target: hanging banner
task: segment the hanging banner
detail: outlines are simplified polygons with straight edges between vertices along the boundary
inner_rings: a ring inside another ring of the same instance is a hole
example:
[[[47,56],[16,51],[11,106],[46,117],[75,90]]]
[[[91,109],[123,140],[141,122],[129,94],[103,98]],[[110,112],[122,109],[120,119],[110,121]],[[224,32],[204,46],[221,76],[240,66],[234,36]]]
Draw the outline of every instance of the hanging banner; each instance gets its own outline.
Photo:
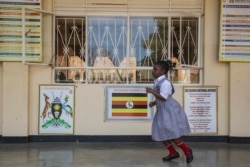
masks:
[[[74,126],[74,86],[66,86],[44,85],[40,85],[40,99],[39,120],[39,133],[42,134],[73,134]]]
[[[221,0],[220,34],[220,43],[219,60],[222,61],[233,61],[250,62],[250,0]]]
[[[106,87],[106,119],[109,120],[117,120],[115,119],[122,120],[122,119],[129,120],[127,119],[134,120],[148,120],[153,118],[153,108],[148,107],[148,105],[149,101],[153,101],[153,97],[151,94],[147,94],[145,88],[146,87],[131,86],[133,87],[127,86],[110,86]]]
[[[206,134],[208,133],[217,134],[217,87],[184,87],[184,109],[187,115],[191,130],[192,133],[202,133]]]

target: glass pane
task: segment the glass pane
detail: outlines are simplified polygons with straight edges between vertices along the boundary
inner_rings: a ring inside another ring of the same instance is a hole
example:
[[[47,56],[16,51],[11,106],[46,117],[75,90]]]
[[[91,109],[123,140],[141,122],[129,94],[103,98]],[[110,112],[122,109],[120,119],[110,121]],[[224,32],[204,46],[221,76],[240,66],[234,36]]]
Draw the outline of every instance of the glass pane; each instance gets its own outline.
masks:
[[[152,76],[152,69],[147,69],[149,70],[136,70],[136,83],[150,83],[152,84],[154,80]]]
[[[167,53],[168,47],[168,20],[167,18],[145,17],[132,17],[130,20],[130,56],[132,57],[136,57],[137,67],[145,66],[148,67],[152,67],[153,64],[158,60],[163,60],[167,58],[168,52]]]
[[[56,17],[56,46],[55,67],[70,67],[70,69],[66,70],[56,70],[55,76],[57,76],[59,72],[62,76],[64,73],[66,82],[70,82],[72,81],[77,82],[82,82],[84,79],[84,73],[83,68],[85,64],[85,18],[62,18],[58,17],[57,19]],[[56,80],[56,82],[61,82],[58,80]],[[62,82],[65,82],[65,81],[62,80]]]
[[[175,18],[173,19],[172,19],[171,40],[171,55],[176,58],[178,59],[178,60],[182,66],[187,65],[194,65],[197,61],[197,57],[198,51],[197,47],[198,41],[198,18],[182,18],[184,19],[179,18]]]
[[[55,72],[55,82],[58,83],[77,83],[79,82],[84,83],[86,79],[85,80],[86,74],[85,76],[85,71],[81,69],[56,69]]]
[[[120,69],[116,68],[118,69],[98,69],[88,70],[87,75],[88,83],[100,83],[117,84],[123,84],[135,82],[135,80],[132,72],[136,70],[126,70]]]
[[[172,82],[175,83],[199,83],[199,71],[201,70],[193,68],[187,69],[188,68],[183,69],[185,68],[181,68],[179,69],[175,69],[169,73],[169,77]]]
[[[174,82],[181,83],[199,83],[199,79],[198,58],[198,18],[172,18],[171,22],[171,59],[176,65],[176,71],[172,73]]]
[[[119,67],[119,66],[125,57],[126,58],[127,54],[126,49],[127,51],[127,18],[125,17],[89,17],[88,20],[88,66],[99,67]]]

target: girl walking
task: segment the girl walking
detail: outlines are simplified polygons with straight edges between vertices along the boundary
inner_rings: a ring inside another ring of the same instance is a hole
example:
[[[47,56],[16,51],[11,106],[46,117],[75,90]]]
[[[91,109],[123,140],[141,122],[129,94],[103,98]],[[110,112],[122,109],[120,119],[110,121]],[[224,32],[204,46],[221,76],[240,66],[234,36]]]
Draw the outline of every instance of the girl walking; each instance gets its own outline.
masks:
[[[176,100],[172,98],[174,92],[174,88],[171,82],[168,80],[167,75],[168,71],[172,70],[173,66],[171,61],[167,60],[167,61],[157,61],[153,67],[152,75],[154,78],[154,89],[146,87],[146,92],[155,95],[155,101],[150,102],[148,106],[152,107],[156,105],[156,112],[153,120],[152,127],[152,139],[155,141],[161,141],[169,152],[168,156],[161,158],[165,161],[169,161],[180,157],[179,153],[177,151],[171,143],[174,143],[181,148],[184,153],[186,157],[186,162],[188,163],[192,162],[193,158],[193,154],[191,148],[187,146],[181,138],[181,136],[186,135],[190,133],[190,126],[189,126],[186,114],[180,104]]]

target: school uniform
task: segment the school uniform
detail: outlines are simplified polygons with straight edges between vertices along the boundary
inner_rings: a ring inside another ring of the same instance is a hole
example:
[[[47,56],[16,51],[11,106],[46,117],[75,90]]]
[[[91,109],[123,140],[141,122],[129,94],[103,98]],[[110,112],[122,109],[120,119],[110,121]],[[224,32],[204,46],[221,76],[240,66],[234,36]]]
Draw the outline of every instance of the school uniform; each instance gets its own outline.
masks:
[[[178,138],[184,135],[186,135],[190,133],[190,128],[186,114],[183,109],[179,102],[172,98],[172,94],[174,93],[174,89],[172,83],[169,81],[165,75],[163,75],[154,80],[154,90],[161,94],[166,100],[162,100],[156,99],[156,112],[153,120],[152,127],[152,139],[155,141],[164,141]]]

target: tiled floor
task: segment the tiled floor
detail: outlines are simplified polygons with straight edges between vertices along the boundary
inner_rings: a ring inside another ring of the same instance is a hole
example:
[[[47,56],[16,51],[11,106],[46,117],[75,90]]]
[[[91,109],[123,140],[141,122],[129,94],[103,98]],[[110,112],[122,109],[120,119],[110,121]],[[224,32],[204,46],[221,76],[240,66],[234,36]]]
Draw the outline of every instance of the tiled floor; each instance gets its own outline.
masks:
[[[193,167],[250,167],[250,144],[239,144],[217,143],[204,143],[200,142],[196,143],[186,143],[193,148],[194,159],[192,163],[186,164],[185,158],[179,147],[178,150],[181,154],[181,157],[170,162],[163,162],[162,157],[168,154],[161,143],[153,142],[119,142],[115,143],[111,142],[75,143],[49,143],[46,142],[42,143],[12,144],[0,144],[0,167],[184,167],[188,166]]]

